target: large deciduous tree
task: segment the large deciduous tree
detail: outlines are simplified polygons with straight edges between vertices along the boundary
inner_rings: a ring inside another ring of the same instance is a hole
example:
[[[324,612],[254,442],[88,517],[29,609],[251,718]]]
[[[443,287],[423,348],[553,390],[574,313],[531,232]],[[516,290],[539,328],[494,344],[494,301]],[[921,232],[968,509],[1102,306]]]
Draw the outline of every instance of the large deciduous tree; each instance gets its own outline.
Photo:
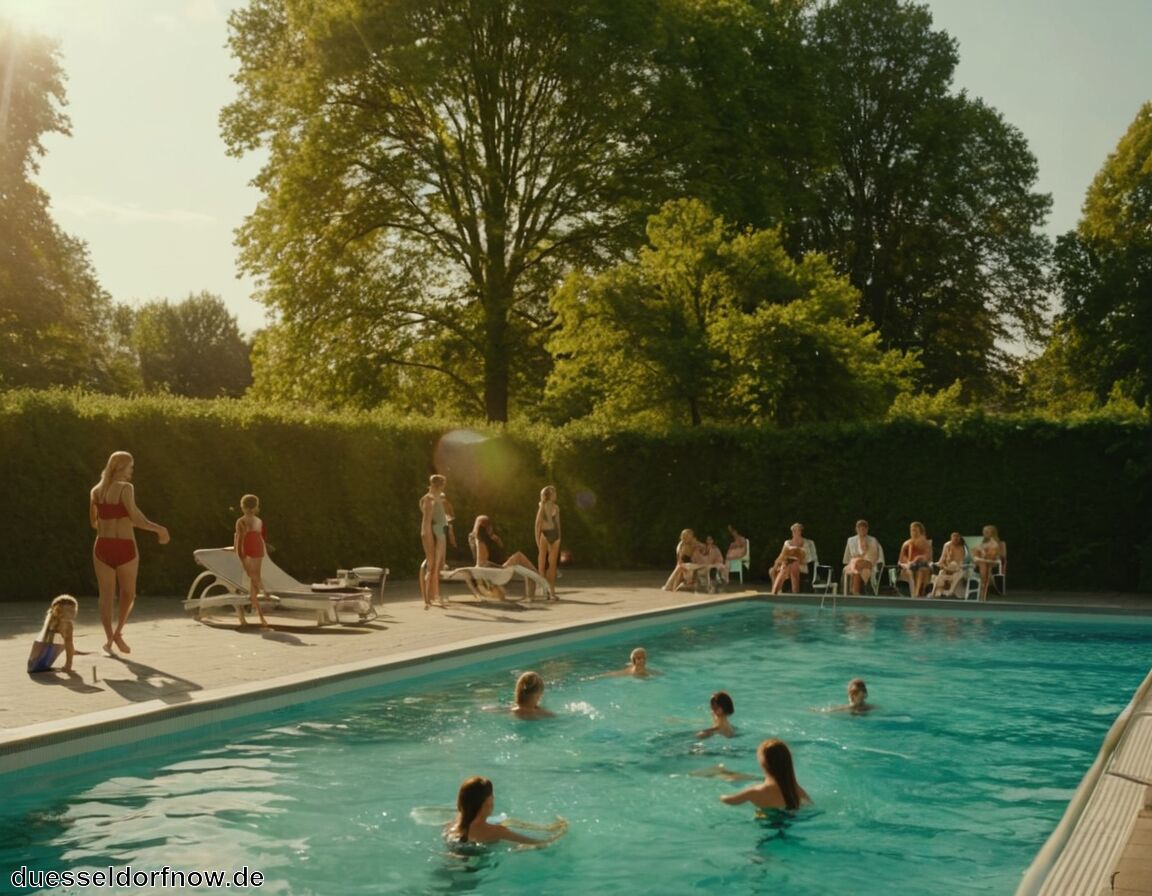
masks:
[[[1061,325],[1063,357],[1070,374],[1101,402],[1114,393],[1146,405],[1152,395],[1152,259],[1152,102],[1144,105],[1089,187],[1078,228],[1058,238],[1056,257],[1058,278],[1063,305]]]
[[[146,303],[135,314],[132,343],[138,355],[140,372],[145,388],[196,398],[240,397],[251,383],[250,348],[240,333],[237,321],[219,297],[204,292],[176,303],[163,300]]]
[[[33,180],[44,152],[42,138],[46,133],[69,133],[69,122],[63,112],[65,93],[56,44],[46,38],[16,29],[0,20],[0,388],[20,386],[82,385],[114,392],[130,384],[131,372],[111,344],[112,303],[94,275],[84,243],[63,233],[50,216],[48,196]]]
[[[835,163],[813,184],[820,211],[787,227],[801,232],[800,244],[829,254],[861,293],[861,314],[876,325],[886,345],[919,351],[923,367],[920,385],[937,390],[961,379],[970,397],[991,393],[1006,364],[1001,345],[1009,339],[1036,340],[1043,334],[1048,240],[1039,232],[1051,201],[1034,190],[1038,167],[1021,134],[981,101],[949,90],[958,56],[955,43],[945,32],[935,31],[927,8],[898,0],[837,0],[820,9],[813,19],[813,48],[818,55],[822,100]]]
[[[900,352],[883,350],[871,324],[854,322],[858,293],[816,253],[797,263],[783,250],[777,230],[735,232],[695,199],[670,202],[648,222],[649,242],[634,261],[624,262],[596,276],[573,274],[554,299],[559,325],[549,345],[557,360],[547,395],[560,415],[697,424],[707,421],[732,421],[756,425],[876,418],[884,413],[900,391],[909,387],[917,362]]]
[[[244,265],[263,279],[262,297],[276,312],[285,344],[298,348],[353,329],[372,362],[442,375],[447,388],[471,389],[476,408],[494,420],[508,419],[511,384],[543,356],[534,334],[547,319],[546,296],[566,267],[585,264],[626,216],[621,202],[653,171],[641,128],[646,118],[650,4],[595,0],[356,0],[323,4],[305,0],[252,0],[231,19],[230,46],[239,63],[239,98],[224,111],[222,129],[233,154],[264,148],[269,158],[256,182],[265,196],[240,232]],[[475,369],[481,389],[466,375]]]

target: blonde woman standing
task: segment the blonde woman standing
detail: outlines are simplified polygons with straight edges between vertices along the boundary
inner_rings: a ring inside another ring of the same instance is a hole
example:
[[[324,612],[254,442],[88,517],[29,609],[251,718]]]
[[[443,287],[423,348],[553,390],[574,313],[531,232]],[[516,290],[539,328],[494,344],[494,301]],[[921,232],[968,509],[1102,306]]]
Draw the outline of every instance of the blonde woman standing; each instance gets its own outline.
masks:
[[[557,494],[554,486],[549,485],[542,488],[535,523],[535,535],[538,548],[538,567],[540,574],[544,576],[550,584],[552,593],[555,594],[561,539],[560,509],[556,500]]]
[[[149,520],[137,507],[131,480],[134,470],[134,460],[129,452],[117,451],[110,456],[98,482],[90,491],[90,523],[97,532],[93,550],[93,562],[99,589],[99,613],[106,637],[104,651],[112,655],[114,648],[126,654],[132,651],[123,638],[123,630],[135,601],[139,559],[134,533],[135,528],[156,532],[160,545],[170,541],[168,529]],[[119,592],[117,622],[113,627],[113,606]]]
[[[434,604],[445,605],[440,596],[440,570],[446,556],[446,529],[448,521],[444,495],[447,477],[434,473],[429,480],[428,492],[419,500],[421,515],[420,537],[425,556],[425,567],[420,574],[421,590],[425,611]]]

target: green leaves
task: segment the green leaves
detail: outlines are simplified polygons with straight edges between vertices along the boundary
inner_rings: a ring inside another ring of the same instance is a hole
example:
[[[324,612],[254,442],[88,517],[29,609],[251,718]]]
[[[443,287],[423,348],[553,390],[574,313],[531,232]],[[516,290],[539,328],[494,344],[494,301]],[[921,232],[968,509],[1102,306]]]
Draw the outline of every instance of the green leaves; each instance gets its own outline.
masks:
[[[559,326],[548,346],[557,361],[547,394],[560,414],[700,424],[706,420],[785,425],[826,420],[865,420],[883,414],[897,393],[907,387],[917,368],[915,359],[883,350],[871,325],[854,323],[857,293],[818,255],[795,264],[783,250],[776,231],[750,231],[736,235],[696,200],[670,202],[648,223],[650,245],[640,251],[636,262],[620,264],[597,277],[573,275],[553,300]]]

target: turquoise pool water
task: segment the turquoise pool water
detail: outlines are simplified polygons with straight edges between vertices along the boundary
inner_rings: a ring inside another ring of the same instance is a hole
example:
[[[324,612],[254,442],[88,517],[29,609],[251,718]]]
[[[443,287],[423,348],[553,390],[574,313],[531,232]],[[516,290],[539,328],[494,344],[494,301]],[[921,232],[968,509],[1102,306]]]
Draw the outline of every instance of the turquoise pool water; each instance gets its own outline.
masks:
[[[541,644],[522,653],[322,705],[312,704],[139,751],[127,762],[100,753],[71,764],[71,772],[0,781],[6,797],[0,812],[0,891],[7,892],[13,868],[254,869],[266,876],[261,892],[290,894],[483,893],[512,894],[662,893],[923,894],[1010,893],[1059,818],[1109,728],[1147,672],[1148,621],[1104,617],[839,611],[753,605],[564,646]],[[541,823],[561,814],[571,822],[569,835],[544,851],[514,852],[499,847],[463,860],[446,853],[438,829],[462,779],[473,773],[494,779],[498,811]],[[800,780],[816,802],[783,826],[756,820],[748,807],[724,807],[718,795],[741,786],[690,774],[719,762],[752,774],[756,744],[771,735],[791,744]],[[507,700],[519,671],[539,669],[549,682],[544,702],[558,718],[526,723],[483,707]],[[735,698],[737,738],[696,742],[692,733],[708,724],[708,697],[723,688]],[[844,684],[855,675],[866,677],[878,712],[862,717],[812,711],[844,700]],[[625,664],[629,649],[641,643],[662,676],[646,680],[589,676]]]

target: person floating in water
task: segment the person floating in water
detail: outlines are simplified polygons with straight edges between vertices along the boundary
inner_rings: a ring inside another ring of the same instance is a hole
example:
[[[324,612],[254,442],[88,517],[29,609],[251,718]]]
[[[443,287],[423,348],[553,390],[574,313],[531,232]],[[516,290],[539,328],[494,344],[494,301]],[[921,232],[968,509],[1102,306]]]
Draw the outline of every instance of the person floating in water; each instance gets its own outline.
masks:
[[[493,823],[488,820],[494,809],[494,789],[491,780],[476,775],[464,781],[458,792],[456,818],[444,828],[444,837],[455,845],[468,844],[486,844],[504,841],[512,842],[526,848],[541,847],[557,840],[567,831],[568,822],[560,817],[549,825],[534,825],[512,819],[508,819],[500,823]],[[543,839],[532,838],[513,830],[512,826],[528,829],[548,832],[549,836]]]
[[[796,779],[791,752],[785,743],[778,739],[769,739],[762,742],[757,750],[758,759],[764,774],[764,780],[758,784],[751,785],[735,793],[721,795],[720,800],[729,806],[750,803],[760,809],[774,809],[795,810],[803,803],[810,803],[811,799]]]
[[[728,718],[734,714],[734,704],[730,695],[724,691],[718,691],[711,696],[710,704],[713,720],[713,726],[698,732],[696,736],[699,739],[707,738],[717,734],[730,738],[735,736],[735,731]]]

